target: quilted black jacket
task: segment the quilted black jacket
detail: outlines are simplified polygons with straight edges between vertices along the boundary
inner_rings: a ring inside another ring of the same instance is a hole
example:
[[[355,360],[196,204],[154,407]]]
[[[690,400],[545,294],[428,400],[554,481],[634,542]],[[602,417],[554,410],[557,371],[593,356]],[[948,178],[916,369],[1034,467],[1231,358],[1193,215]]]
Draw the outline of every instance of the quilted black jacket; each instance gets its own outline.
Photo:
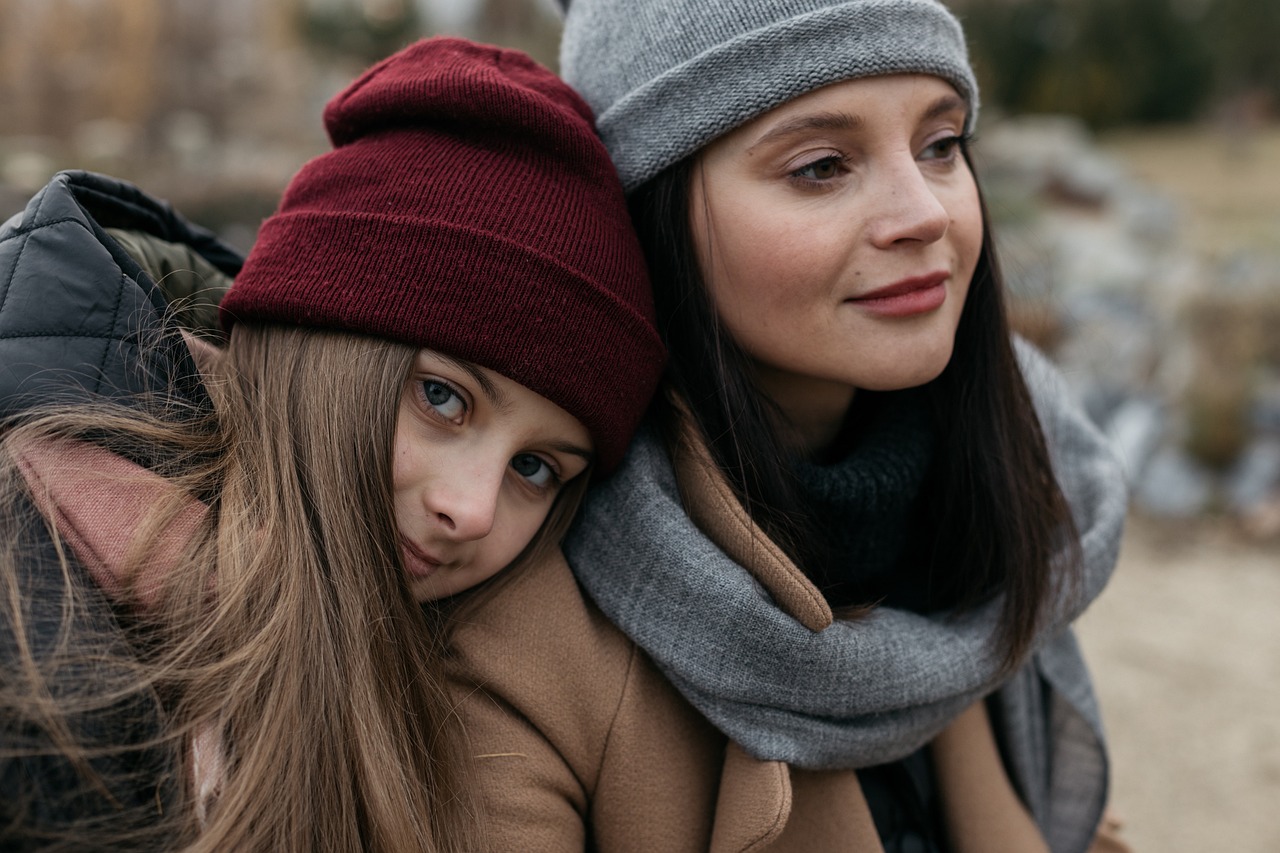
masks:
[[[166,379],[178,380],[179,389],[199,401],[204,394],[185,344],[173,329],[141,359],[139,345],[156,332],[167,301],[154,280],[105,228],[142,232],[167,242],[187,245],[229,277],[238,273],[242,258],[208,231],[188,223],[167,204],[150,197],[129,184],[89,172],[69,171],[60,173],[30,201],[25,211],[0,226],[0,416],[21,412],[35,403],[88,391],[125,400],[144,389],[162,387]]]
[[[171,324],[162,324],[167,300],[155,281],[106,229],[119,229],[189,248],[226,276],[237,273],[242,259],[209,232],[188,223],[165,204],[122,182],[89,172],[61,172],[18,214],[0,226],[0,416],[13,416],[47,401],[67,402],[92,394],[128,403],[142,391],[167,389],[199,405],[208,401],[181,335]],[[75,735],[90,744],[128,747],[96,758],[92,763],[104,786],[86,788],[84,775],[49,749],[49,737],[38,724],[23,722],[0,706],[0,851],[56,848],[58,837],[68,828],[94,833],[96,849],[133,849],[152,846],[151,842],[109,842],[106,830],[146,824],[171,800],[176,783],[167,755],[134,746],[158,730],[159,704],[150,693],[125,697],[79,715],[71,721]],[[63,579],[44,526],[35,522],[17,533],[23,552],[21,586],[26,612],[26,639],[38,659],[47,660],[63,629]],[[87,580],[88,608],[75,614],[66,637],[74,644],[125,643],[119,615]],[[56,693],[70,694],[101,682],[101,673],[84,664],[60,667],[52,684]],[[16,661],[15,629],[0,610],[0,680]]]

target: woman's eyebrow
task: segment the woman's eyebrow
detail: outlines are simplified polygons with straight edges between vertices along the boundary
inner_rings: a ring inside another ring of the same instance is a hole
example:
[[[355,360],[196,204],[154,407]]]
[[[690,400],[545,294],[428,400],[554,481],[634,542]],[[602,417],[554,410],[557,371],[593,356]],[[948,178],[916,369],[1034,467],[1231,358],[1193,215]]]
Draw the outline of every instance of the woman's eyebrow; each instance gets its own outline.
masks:
[[[954,111],[960,111],[967,114],[969,104],[957,95],[949,94],[942,96],[931,105],[921,116],[921,121],[927,121]]]
[[[785,137],[819,130],[828,131],[845,131],[858,128],[864,122],[861,117],[841,112],[820,112],[790,119],[770,129],[746,149],[748,153],[758,147]]]
[[[785,121],[766,132],[746,149],[748,153],[758,147],[785,137],[816,131],[846,131],[856,129],[864,123],[863,117],[842,112],[822,112],[801,116]],[[948,94],[940,97],[929,106],[920,116],[920,121],[927,121],[954,111],[968,112],[968,103],[958,95]]]

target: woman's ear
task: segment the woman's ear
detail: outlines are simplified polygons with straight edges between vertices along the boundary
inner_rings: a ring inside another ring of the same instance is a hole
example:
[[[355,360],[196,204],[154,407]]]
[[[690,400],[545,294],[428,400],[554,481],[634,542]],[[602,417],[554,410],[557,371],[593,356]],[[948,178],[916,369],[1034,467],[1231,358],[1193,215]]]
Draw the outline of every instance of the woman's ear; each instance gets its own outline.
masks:
[[[183,329],[182,334],[198,370],[202,374],[207,374],[223,355],[223,349],[213,343],[210,339],[200,337],[189,331]]]

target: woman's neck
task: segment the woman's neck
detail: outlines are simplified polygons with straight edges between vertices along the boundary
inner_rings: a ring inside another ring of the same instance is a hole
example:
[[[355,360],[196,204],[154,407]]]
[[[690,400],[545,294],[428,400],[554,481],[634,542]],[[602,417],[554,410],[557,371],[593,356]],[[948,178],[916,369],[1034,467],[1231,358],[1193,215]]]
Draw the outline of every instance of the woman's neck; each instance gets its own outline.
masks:
[[[784,434],[784,440],[788,441],[788,448],[807,458],[816,458],[834,443],[838,436],[855,394],[855,388],[846,384],[823,379],[801,376],[757,366],[757,378],[760,388],[781,410],[788,428]]]

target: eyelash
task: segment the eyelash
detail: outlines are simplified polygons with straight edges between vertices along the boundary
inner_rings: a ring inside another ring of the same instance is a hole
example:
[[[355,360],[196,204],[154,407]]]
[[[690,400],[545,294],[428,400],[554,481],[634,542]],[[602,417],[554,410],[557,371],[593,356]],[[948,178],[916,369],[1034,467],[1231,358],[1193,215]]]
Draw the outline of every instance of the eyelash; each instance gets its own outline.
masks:
[[[437,378],[420,379],[416,384],[421,401],[429,413],[445,421],[452,423],[456,423],[471,409],[466,398],[459,389],[447,381]],[[445,405],[432,403],[428,395],[428,386],[438,386],[450,392],[452,399],[456,399],[463,409],[456,418],[451,418],[441,412],[439,406]]]
[[[437,378],[419,379],[416,384],[421,401],[431,415],[450,423],[458,423],[470,409],[467,399],[459,389],[447,381]],[[540,494],[557,491],[564,483],[555,464],[535,453],[520,453],[508,463],[515,470],[515,460],[525,458],[536,459],[547,472],[548,478],[545,483],[538,483],[531,477],[516,470],[516,475]],[[448,391],[452,400],[457,400],[462,409],[457,418],[450,418],[439,410],[446,403],[436,404],[431,402],[428,392],[429,386],[437,386]]]
[[[944,156],[930,159],[948,162],[953,161],[959,154],[961,150],[971,142],[971,134],[962,134],[947,137],[937,140],[926,147],[926,150],[935,149],[941,146],[946,146],[947,150]]]
[[[791,181],[811,187],[818,187],[829,182],[834,176],[826,178],[808,177],[804,173],[826,164],[833,164],[842,171],[846,171],[845,163],[847,159],[845,155],[833,153],[813,160],[792,171],[787,175]],[[942,138],[929,144],[924,150],[934,149],[945,146],[946,150],[942,156],[926,158],[931,161],[949,163],[954,161],[962,148],[971,143],[972,135],[967,133]]]
[[[548,460],[534,453],[520,453],[510,461],[511,466],[517,475],[540,494],[557,491],[563,483],[561,476],[555,465]],[[546,483],[537,483],[530,477],[515,470],[516,459],[527,458],[536,459],[543,467],[547,473],[548,478]]]
[[[844,171],[845,156],[841,154],[829,154],[807,163],[789,173],[789,178],[798,183],[810,186],[825,184],[830,178],[807,177],[803,173],[825,164],[830,163]]]

